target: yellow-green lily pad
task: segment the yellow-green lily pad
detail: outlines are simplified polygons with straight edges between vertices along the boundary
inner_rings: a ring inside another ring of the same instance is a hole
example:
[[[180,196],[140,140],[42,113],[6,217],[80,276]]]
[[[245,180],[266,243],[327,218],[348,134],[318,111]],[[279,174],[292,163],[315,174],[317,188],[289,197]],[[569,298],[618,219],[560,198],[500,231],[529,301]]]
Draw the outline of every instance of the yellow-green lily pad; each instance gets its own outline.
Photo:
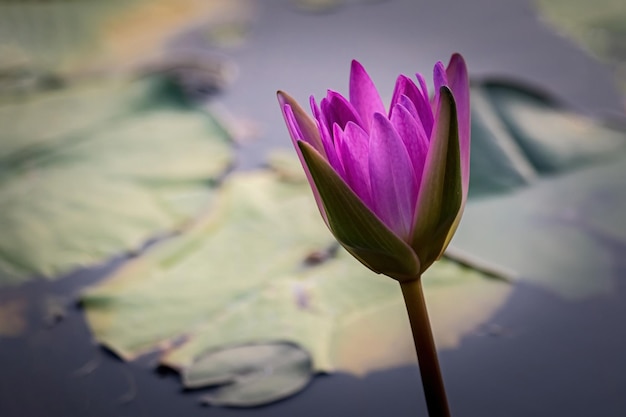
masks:
[[[149,238],[179,227],[206,207],[211,197],[210,182],[224,171],[231,162],[232,152],[226,133],[211,116],[184,103],[176,87],[161,79],[146,78],[138,80],[122,80],[24,96],[18,99],[0,101],[0,219],[0,284],[18,283],[36,276],[53,278],[80,266],[90,265],[125,251],[137,249]]]
[[[142,256],[128,263],[109,279],[89,290],[81,299],[95,339],[129,361],[144,353],[161,352],[161,363],[188,373],[195,368],[199,356],[225,347],[275,342],[292,342],[311,353],[311,372],[342,370],[358,374],[415,362],[415,353],[400,289],[396,281],[370,272],[343,250],[329,256],[335,243],[320,217],[307,184],[292,177],[261,171],[230,175],[223,185],[212,210],[200,223],[186,233],[157,245]],[[441,261],[433,266],[423,278],[439,347],[454,347],[462,337],[484,322],[506,299],[512,286],[449,261]],[[286,395],[284,390],[267,390],[264,402],[273,401]],[[244,396],[239,399],[242,406],[248,400]]]

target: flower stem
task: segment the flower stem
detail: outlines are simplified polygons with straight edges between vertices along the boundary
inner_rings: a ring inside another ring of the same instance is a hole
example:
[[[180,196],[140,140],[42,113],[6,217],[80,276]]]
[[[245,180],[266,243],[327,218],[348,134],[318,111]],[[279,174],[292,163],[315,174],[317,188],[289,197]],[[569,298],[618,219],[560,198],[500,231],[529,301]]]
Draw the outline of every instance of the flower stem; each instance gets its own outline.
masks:
[[[428,410],[429,417],[450,417],[450,413],[433,337],[422,288],[421,279],[400,283],[409,318],[416,350],[418,359],[421,377]]]

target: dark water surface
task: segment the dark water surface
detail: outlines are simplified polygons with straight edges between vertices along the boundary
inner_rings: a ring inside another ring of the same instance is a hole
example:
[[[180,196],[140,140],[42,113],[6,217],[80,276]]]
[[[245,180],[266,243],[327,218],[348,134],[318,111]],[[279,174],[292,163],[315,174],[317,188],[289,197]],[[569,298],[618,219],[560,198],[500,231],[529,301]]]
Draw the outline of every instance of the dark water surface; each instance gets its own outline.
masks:
[[[328,87],[346,92],[350,59],[357,58],[363,63],[389,100],[396,73],[430,72],[436,59],[447,60],[452,51],[463,52],[473,75],[497,74],[517,77],[542,86],[580,110],[603,117],[618,115],[622,100],[609,78],[609,71],[542,26],[525,0],[422,1],[394,0],[369,4],[351,4],[330,15],[296,14],[286,0],[268,0],[258,7],[260,14],[246,45],[228,54],[240,67],[240,78],[221,100],[236,114],[261,123],[263,139],[242,147],[239,163],[243,169],[259,165],[267,148],[290,145],[274,96],[276,89],[284,89],[303,102],[312,93],[320,97]],[[374,373],[362,378],[341,374],[317,377],[303,393],[282,402],[252,410],[205,408],[197,404],[198,393],[182,393],[177,375],[155,371],[151,357],[126,365],[93,343],[81,311],[73,302],[81,287],[104,276],[124,259],[115,259],[103,267],[80,271],[54,283],[38,281],[0,292],[0,303],[19,298],[28,299],[30,324],[26,338],[0,340],[0,417],[165,416],[409,416],[426,415],[417,366],[411,366]],[[530,285],[516,285],[508,302],[480,329],[464,338],[459,348],[440,352],[453,415],[471,417],[586,416],[623,417],[626,411],[626,246],[605,240],[604,245],[614,261],[614,292],[580,301],[569,301]],[[51,316],[47,304],[51,298],[61,308]]]

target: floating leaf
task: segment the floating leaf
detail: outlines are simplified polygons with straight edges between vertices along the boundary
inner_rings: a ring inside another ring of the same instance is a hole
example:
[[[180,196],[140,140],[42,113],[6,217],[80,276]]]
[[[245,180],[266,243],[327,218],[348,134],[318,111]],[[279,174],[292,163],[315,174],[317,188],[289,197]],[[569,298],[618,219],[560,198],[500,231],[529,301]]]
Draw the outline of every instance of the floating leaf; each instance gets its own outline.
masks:
[[[216,0],[206,1],[184,0],[109,0],[105,1],[6,1],[0,2],[0,47],[4,47],[5,54],[0,58],[0,67],[6,61],[10,64],[39,69],[45,69],[64,73],[87,72],[97,70],[125,69],[158,57],[167,42],[185,30],[203,25],[223,26],[225,21],[240,25],[251,19],[252,3],[246,0]]]
[[[19,282],[37,275],[54,277],[75,267],[91,264],[123,251],[138,248],[150,237],[179,226],[206,206],[211,194],[207,183],[226,169],[231,159],[231,149],[224,132],[211,117],[183,104],[175,88],[163,80],[146,79],[133,82],[119,82],[27,96],[20,101],[0,103],[0,124],[6,126],[0,134],[0,247],[0,283]]]
[[[568,111],[543,93],[515,84],[491,81],[475,86],[472,98],[474,124],[471,187],[474,198],[468,203],[463,220],[451,245],[474,257],[487,261],[498,267],[515,271],[518,278],[529,280],[569,297],[580,297],[610,290],[612,286],[612,271],[616,261],[605,246],[608,239],[626,244],[626,223],[623,216],[626,210],[626,133]],[[508,191],[508,195],[494,196],[494,191]]]
[[[161,244],[126,265],[116,274],[84,295],[82,302],[96,339],[128,360],[154,350],[163,350],[162,363],[185,372],[202,353],[226,346],[272,341],[291,341],[311,353],[313,371],[347,370],[358,374],[399,364],[414,363],[415,355],[401,292],[396,282],[370,272],[340,249],[336,255],[312,262],[313,256],[334,246],[334,240],[323,224],[308,188],[303,182],[279,180],[277,176],[266,171],[232,175],[224,184],[210,214],[202,224],[182,235]],[[443,260],[429,270],[423,278],[440,347],[454,346],[462,336],[480,325],[505,299],[511,288],[504,282],[487,278],[482,274]]]
[[[258,343],[246,345],[226,347],[205,353],[195,360],[182,374],[184,387],[193,388],[220,385],[217,389],[202,397],[202,401],[212,405],[252,407],[269,403],[289,396],[303,389],[312,378],[311,359],[307,352],[292,344],[284,343]]]
[[[516,188],[532,184],[542,176],[559,174],[611,159],[617,154],[626,152],[626,136],[624,132],[568,110],[551,98],[546,93],[521,84],[494,80],[474,84],[471,95],[472,115],[472,140],[470,197],[481,197],[508,192]]]
[[[466,252],[504,267],[517,271],[520,279],[526,279],[570,297],[579,297],[608,291],[612,288],[614,277],[613,269],[618,260],[613,258],[606,245],[609,240],[626,244],[626,223],[624,219],[626,207],[626,155],[619,160],[584,169],[566,176],[542,180],[532,186],[509,195],[470,202],[466,209],[463,221],[452,243]]]
[[[615,154],[626,151],[626,136],[623,131],[618,131],[590,118],[571,112],[545,95],[532,90],[505,83],[490,82],[484,84],[483,88],[488,94],[493,108],[502,122],[516,141],[531,163],[540,174],[551,174],[568,171],[601,161]]]

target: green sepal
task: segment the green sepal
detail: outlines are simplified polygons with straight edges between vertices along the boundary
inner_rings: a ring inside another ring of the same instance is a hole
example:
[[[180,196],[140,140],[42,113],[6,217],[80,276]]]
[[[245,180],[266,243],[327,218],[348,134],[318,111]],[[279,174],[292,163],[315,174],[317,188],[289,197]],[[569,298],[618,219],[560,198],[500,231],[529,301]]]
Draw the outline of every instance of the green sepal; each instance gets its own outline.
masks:
[[[356,258],[366,266],[375,272],[384,274],[399,281],[406,281],[418,279],[420,270],[420,262],[417,256],[410,246],[390,230],[358,197],[320,154],[310,145],[301,141],[298,144],[322,200],[331,231],[337,240]]]
[[[461,207],[462,201],[462,182],[456,104],[451,90],[446,86],[442,86],[440,90],[440,106],[435,125],[433,135],[426,159],[424,173],[421,184],[417,203],[415,224],[411,241],[411,245],[421,261],[421,274],[425,271],[431,264],[441,256],[449,241],[449,236]]]

